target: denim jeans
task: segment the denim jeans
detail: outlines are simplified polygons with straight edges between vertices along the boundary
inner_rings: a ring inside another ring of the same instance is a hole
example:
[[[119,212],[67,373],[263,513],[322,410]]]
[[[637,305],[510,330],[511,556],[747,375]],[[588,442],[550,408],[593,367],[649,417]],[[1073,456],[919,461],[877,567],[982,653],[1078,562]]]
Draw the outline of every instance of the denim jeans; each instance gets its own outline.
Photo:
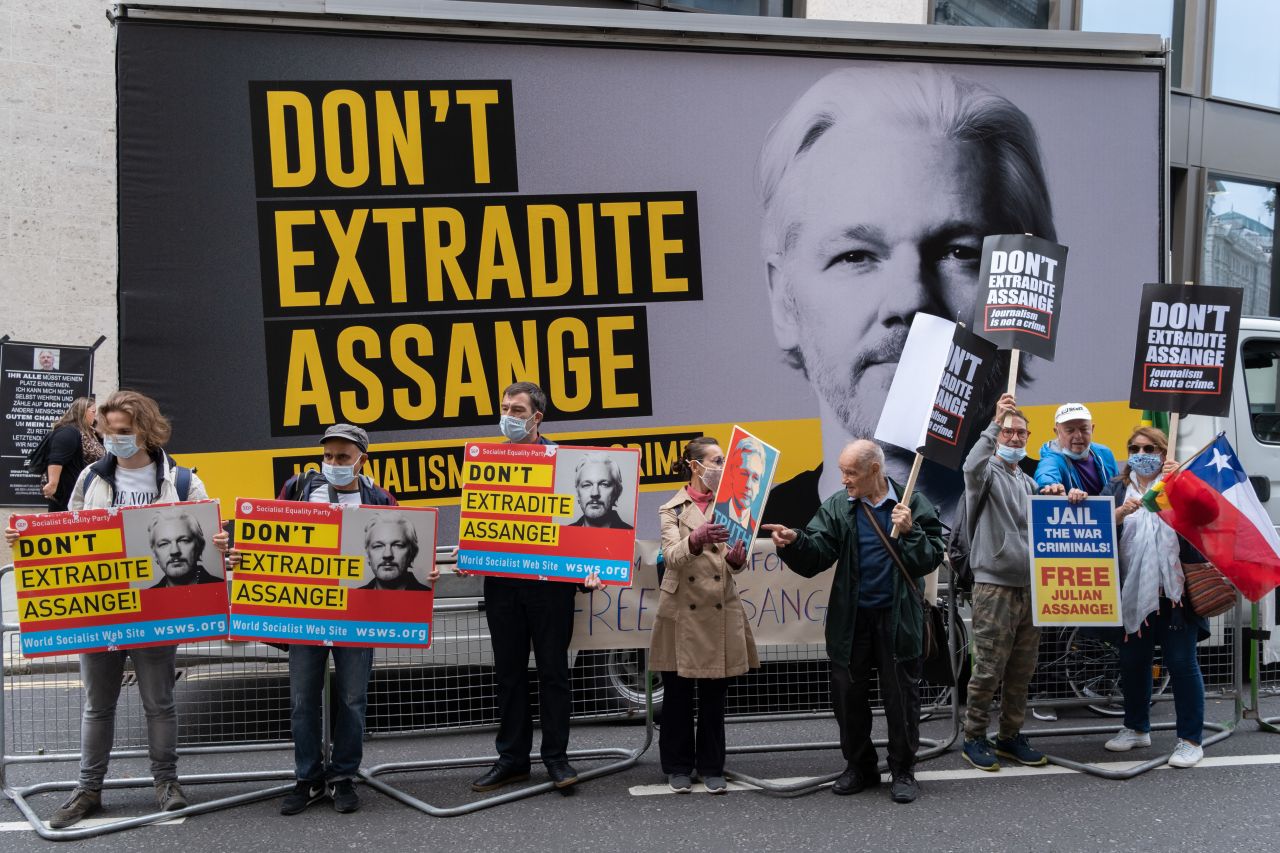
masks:
[[[372,648],[291,645],[289,649],[291,723],[295,755],[295,772],[298,780],[311,782],[332,781],[355,778],[362,760],[368,684],[372,667]],[[322,704],[324,678],[330,652],[333,656],[335,672],[331,684],[332,753],[327,766],[324,759]]]
[[[1204,687],[1197,654],[1197,627],[1182,620],[1181,615],[1173,616],[1171,602],[1161,597],[1159,611],[1149,616],[1139,635],[1131,634],[1118,646],[1124,704],[1124,726],[1143,733],[1150,730],[1149,708],[1152,690],[1152,671],[1154,644],[1160,644],[1164,665],[1170,673],[1175,707],[1177,737],[1197,744],[1201,743],[1204,717]]]
[[[174,698],[176,646],[158,646],[115,651],[85,653],[80,655],[80,672],[85,695],[82,718],[80,786],[89,790],[101,790],[114,737],[114,725],[126,656],[132,659],[146,720],[151,771],[156,782],[176,780],[178,727]]]

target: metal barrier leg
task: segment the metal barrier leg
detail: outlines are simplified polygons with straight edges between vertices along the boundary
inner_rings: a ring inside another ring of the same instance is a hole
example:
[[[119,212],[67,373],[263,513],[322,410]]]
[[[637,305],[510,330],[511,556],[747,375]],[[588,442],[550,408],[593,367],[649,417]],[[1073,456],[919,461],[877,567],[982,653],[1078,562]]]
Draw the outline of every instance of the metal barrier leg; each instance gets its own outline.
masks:
[[[434,817],[456,817],[551,791],[558,790],[552,782],[545,782],[487,797],[480,800],[452,807],[441,807],[426,802],[384,781],[378,777],[391,774],[485,766],[493,764],[493,757],[471,757],[456,759],[437,759],[383,764],[360,770],[359,775],[367,785],[413,809]],[[622,771],[634,767],[653,741],[653,681],[651,673],[646,673],[645,703],[646,711],[643,742],[635,749],[607,748],[570,751],[567,757],[574,760],[594,760],[617,759],[606,765],[580,773],[576,784]]]
[[[1258,604],[1254,603],[1251,608],[1251,627],[1249,641],[1249,657],[1250,705],[1241,707],[1240,714],[1243,718],[1254,720],[1261,731],[1280,735],[1280,717],[1262,717],[1260,713],[1260,674],[1259,657],[1261,650],[1261,640],[1263,635],[1259,628],[1260,609]],[[1243,695],[1237,703],[1243,703]]]

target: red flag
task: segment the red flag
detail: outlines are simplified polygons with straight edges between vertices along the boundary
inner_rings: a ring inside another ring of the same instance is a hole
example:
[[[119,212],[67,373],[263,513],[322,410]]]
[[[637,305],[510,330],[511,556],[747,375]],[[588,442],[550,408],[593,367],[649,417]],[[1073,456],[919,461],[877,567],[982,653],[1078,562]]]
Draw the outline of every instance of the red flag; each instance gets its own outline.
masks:
[[[1220,434],[1217,440],[1166,480],[1163,491],[1168,506],[1158,513],[1168,524],[1215,564],[1249,600],[1257,601],[1280,584],[1280,539],[1226,438]]]

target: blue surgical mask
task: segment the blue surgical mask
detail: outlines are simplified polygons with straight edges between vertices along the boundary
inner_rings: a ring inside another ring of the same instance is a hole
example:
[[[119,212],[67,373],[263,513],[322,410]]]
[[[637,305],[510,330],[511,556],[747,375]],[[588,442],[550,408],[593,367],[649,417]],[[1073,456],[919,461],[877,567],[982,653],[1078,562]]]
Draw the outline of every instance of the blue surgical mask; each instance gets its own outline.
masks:
[[[498,426],[502,434],[512,442],[523,442],[532,434],[529,424],[534,418],[524,419],[508,415],[502,415]]]
[[[1077,461],[1081,461],[1089,458],[1089,449],[1081,453],[1078,453],[1071,451],[1064,447],[1062,449],[1063,454],[1068,458]]]
[[[1143,478],[1154,476],[1162,467],[1163,461],[1158,454],[1139,453],[1131,455],[1128,459],[1129,468]]]
[[[336,487],[341,487],[349,485],[355,478],[355,465],[340,466],[322,462],[321,467],[323,475],[328,483]]]
[[[135,435],[106,435],[103,439],[103,444],[106,451],[118,459],[126,459],[135,455],[139,449]]]
[[[1014,464],[1025,458],[1027,454],[1025,447],[1012,447],[1004,445],[997,445],[996,450],[997,456],[1006,463]]]

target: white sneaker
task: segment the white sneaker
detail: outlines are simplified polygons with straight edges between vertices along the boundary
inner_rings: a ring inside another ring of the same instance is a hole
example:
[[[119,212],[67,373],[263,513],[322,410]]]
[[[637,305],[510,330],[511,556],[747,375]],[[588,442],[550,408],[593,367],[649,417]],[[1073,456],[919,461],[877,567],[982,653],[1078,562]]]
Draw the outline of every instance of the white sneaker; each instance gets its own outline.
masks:
[[[1171,767],[1183,769],[1193,767],[1203,759],[1203,750],[1201,746],[1186,740],[1180,739],[1177,744],[1173,753],[1167,762]]]
[[[1137,747],[1149,747],[1151,743],[1150,733],[1140,732],[1127,728],[1122,728],[1119,732],[1105,743],[1105,749],[1114,752],[1125,752]]]

